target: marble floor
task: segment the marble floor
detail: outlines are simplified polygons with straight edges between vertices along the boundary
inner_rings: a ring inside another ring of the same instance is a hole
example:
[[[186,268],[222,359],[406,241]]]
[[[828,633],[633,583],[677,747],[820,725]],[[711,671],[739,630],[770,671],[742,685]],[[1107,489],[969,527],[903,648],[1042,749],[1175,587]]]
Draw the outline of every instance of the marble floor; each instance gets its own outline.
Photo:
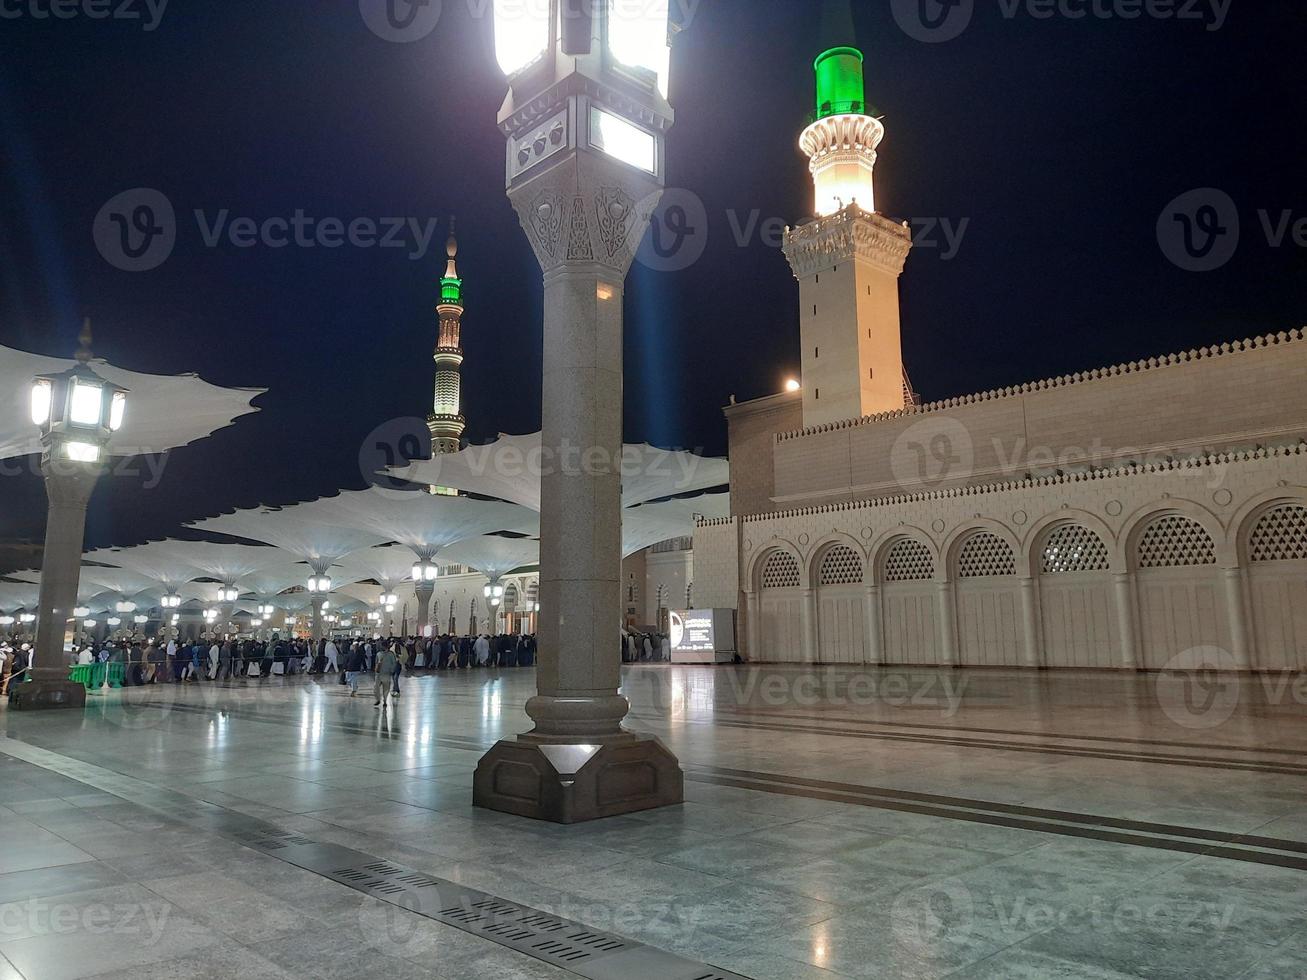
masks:
[[[624,689],[634,706],[628,725],[661,736],[686,768],[685,805],[573,827],[549,826],[472,808],[470,785],[477,758],[496,740],[529,728],[522,706],[534,689],[533,671],[469,672],[408,677],[403,698],[381,711],[331,681],[303,677],[143,689],[94,698],[84,713],[0,713],[0,980],[343,977],[532,978],[603,975],[597,961],[549,961],[449,924],[380,891],[370,892],[285,855],[325,847],[414,881],[438,879],[673,955],[628,980],[739,976],[770,980],[857,978],[1278,978],[1307,976],[1307,689],[1298,679],[894,668],[646,667],[627,668]]]

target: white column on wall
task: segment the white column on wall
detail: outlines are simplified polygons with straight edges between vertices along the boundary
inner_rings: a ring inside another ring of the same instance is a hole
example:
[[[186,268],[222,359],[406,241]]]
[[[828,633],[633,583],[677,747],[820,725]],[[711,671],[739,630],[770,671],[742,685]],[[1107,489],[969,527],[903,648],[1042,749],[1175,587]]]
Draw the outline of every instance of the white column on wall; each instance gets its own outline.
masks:
[[[1138,667],[1133,599],[1134,595],[1133,576],[1128,572],[1115,572],[1113,576],[1121,651],[1122,666],[1129,669]]]
[[[745,651],[748,659],[758,659],[758,623],[760,612],[757,592],[753,590],[746,590],[744,594],[745,600],[745,637],[747,647]]]
[[[1039,668],[1043,661],[1039,639],[1038,616],[1038,607],[1034,578],[1030,576],[1020,578],[1021,613],[1022,619],[1023,654],[1026,665],[1031,668]]]
[[[1237,669],[1248,670],[1252,668],[1245,597],[1245,579],[1242,567],[1222,569],[1226,592],[1232,649],[1231,653],[1235,661]]]
[[[808,588],[803,591],[801,608],[802,646],[802,655],[804,663],[814,663],[818,658],[817,622],[818,620],[816,594],[814,589]]]
[[[884,649],[881,624],[881,591],[878,584],[868,583],[865,587],[865,599],[864,597],[868,657],[872,664],[879,665],[884,663]]]
[[[947,666],[957,666],[959,661],[954,599],[952,583],[948,580],[936,582],[941,634],[941,662]]]

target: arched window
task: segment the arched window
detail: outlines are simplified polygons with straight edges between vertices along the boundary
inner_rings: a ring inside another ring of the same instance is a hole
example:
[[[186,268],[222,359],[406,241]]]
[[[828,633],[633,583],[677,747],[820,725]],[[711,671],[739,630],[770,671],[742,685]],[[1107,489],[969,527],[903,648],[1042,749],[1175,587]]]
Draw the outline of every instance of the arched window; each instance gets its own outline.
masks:
[[[797,587],[802,583],[798,560],[788,552],[777,550],[768,556],[762,570],[761,583],[764,589]]]
[[[861,584],[863,580],[863,565],[860,555],[848,546],[838,545],[826,551],[819,567],[818,581],[821,586],[849,585]]]
[[[1016,575],[1015,555],[1008,543],[998,536],[988,531],[980,531],[968,538],[959,550],[957,560],[957,577],[965,579]]]
[[[1089,528],[1076,524],[1065,524],[1056,528],[1047,538],[1041,553],[1041,570],[1043,574],[1055,574],[1106,570],[1111,567],[1107,547],[1099,536]]]
[[[1251,562],[1262,562],[1297,560],[1307,558],[1307,508],[1294,504],[1276,506],[1264,514],[1253,529],[1249,538],[1248,555]]]
[[[885,558],[884,581],[892,582],[928,581],[934,577],[934,569],[933,558],[929,549],[923,543],[912,538],[903,538],[893,545]]]
[[[1172,568],[1211,565],[1216,564],[1215,543],[1204,527],[1197,522],[1185,516],[1172,514],[1159,517],[1148,525],[1141,536],[1137,548],[1137,566],[1142,569]]]

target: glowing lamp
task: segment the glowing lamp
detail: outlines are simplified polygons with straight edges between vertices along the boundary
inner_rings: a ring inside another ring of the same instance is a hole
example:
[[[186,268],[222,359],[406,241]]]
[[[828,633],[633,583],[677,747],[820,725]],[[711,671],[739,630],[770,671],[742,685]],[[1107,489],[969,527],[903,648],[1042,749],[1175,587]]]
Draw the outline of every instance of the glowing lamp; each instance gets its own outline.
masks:
[[[799,381],[795,379],[788,379],[785,383],[785,392],[796,392],[802,389]]]
[[[90,610],[88,607],[80,606],[73,609],[73,616],[76,618],[84,618],[90,616]]]
[[[90,366],[89,334],[83,334],[83,349],[77,355],[77,363],[66,371],[34,377],[30,393],[30,413],[33,424],[40,428],[43,445],[48,457],[75,463],[95,464],[100,461],[112,433],[120,428],[125,416],[127,391],[99,376]]]

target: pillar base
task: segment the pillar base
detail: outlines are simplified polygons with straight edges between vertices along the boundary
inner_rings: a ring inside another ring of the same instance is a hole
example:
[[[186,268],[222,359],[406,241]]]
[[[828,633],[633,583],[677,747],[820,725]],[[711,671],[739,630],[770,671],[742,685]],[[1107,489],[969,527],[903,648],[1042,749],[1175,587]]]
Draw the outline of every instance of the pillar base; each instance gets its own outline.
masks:
[[[9,710],[20,710],[81,709],[86,706],[87,694],[85,687],[80,683],[64,680],[51,680],[35,679],[30,682],[21,683],[12,685],[9,694]]]
[[[571,824],[684,803],[684,777],[676,758],[655,736],[631,734],[625,738],[603,744],[546,744],[526,738],[498,742],[480,761],[474,777],[474,806],[558,824]]]

